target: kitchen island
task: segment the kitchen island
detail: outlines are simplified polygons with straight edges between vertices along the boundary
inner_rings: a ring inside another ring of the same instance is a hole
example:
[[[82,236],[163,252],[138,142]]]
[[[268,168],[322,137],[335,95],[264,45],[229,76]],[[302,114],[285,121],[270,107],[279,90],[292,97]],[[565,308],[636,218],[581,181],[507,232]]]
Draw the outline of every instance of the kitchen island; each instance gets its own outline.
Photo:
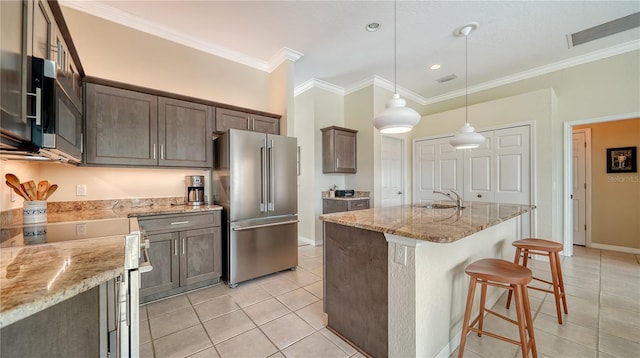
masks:
[[[459,341],[468,283],[463,269],[470,263],[480,258],[491,257],[511,260],[513,256],[512,242],[521,238],[521,215],[535,208],[528,205],[466,202],[462,211],[452,208],[438,209],[409,205],[321,215],[320,219],[324,221],[324,298],[325,310],[328,315],[328,328],[349,341],[360,350],[374,357],[448,357],[457,346]],[[501,292],[489,289],[487,300],[488,306],[497,300]]]

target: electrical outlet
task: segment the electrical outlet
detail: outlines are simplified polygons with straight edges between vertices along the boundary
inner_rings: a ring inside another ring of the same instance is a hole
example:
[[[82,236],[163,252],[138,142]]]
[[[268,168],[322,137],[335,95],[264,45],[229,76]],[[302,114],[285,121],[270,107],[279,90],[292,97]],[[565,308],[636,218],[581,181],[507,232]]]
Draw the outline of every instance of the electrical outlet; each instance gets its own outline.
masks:
[[[395,245],[395,249],[394,262],[395,262],[404,266],[406,266],[407,262],[407,246],[401,245],[402,244],[397,244]]]
[[[10,200],[11,202],[15,202],[17,199],[17,195],[14,190],[10,189]]]
[[[76,224],[76,236],[79,237],[86,237],[87,233],[87,227],[86,223]]]
[[[85,184],[77,184],[76,189],[76,196],[86,196],[87,194],[87,185]]]

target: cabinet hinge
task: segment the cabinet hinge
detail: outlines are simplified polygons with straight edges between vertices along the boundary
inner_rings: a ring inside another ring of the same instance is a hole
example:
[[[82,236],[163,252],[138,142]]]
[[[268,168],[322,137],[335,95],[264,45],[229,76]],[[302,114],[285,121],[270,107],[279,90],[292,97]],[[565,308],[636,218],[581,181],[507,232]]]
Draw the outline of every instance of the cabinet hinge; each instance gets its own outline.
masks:
[[[587,148],[587,144],[588,143],[584,142],[584,147]]]
[[[584,228],[585,232],[587,230],[587,226],[585,223]]]
[[[587,187],[587,185],[585,182],[584,184],[584,188],[586,191]]]

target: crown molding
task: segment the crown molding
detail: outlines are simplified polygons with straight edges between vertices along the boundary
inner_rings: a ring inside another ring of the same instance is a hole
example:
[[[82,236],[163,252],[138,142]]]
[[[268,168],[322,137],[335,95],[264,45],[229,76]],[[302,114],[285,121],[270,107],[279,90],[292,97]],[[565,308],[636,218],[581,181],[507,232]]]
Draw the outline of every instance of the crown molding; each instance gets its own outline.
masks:
[[[189,47],[241,64],[266,72],[271,72],[286,60],[296,61],[304,55],[302,53],[285,47],[281,49],[267,62],[220,46],[216,46],[180,32],[171,29],[154,22],[149,21],[119,10],[103,3],[90,1],[68,0],[61,0],[60,5],[82,12],[143,32]]]
[[[393,82],[385,79],[377,75],[374,75],[363,80],[357,83],[345,90],[345,94],[350,94],[357,91],[367,87],[373,85],[377,87],[382,88],[394,93],[397,92],[400,96],[415,102],[421,105],[426,105],[426,99],[418,94],[400,86],[396,86]]]
[[[291,61],[295,62],[305,55],[298,51],[285,47],[283,47],[270,59],[269,64],[269,72],[271,72],[277,68],[281,64],[286,61]]]
[[[320,89],[336,94],[343,96],[346,94],[343,88],[324,81],[317,79],[313,78],[306,81],[302,84],[294,88],[294,96],[297,96],[307,91],[315,88]]]
[[[637,50],[640,50],[640,42],[636,41],[631,41],[622,44],[568,59],[514,74],[473,86],[469,87],[467,92],[470,94],[482,91],[543,75],[553,72],[596,61],[617,55]],[[429,98],[425,104],[433,104],[465,95],[464,89],[460,90],[449,92],[439,96]]]

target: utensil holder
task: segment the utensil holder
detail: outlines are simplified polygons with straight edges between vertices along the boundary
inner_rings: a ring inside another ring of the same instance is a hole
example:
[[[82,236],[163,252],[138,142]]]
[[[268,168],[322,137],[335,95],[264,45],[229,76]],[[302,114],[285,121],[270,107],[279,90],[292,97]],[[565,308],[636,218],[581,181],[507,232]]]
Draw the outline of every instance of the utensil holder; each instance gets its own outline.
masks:
[[[43,223],[47,223],[47,201],[25,201],[23,205],[23,224]]]

